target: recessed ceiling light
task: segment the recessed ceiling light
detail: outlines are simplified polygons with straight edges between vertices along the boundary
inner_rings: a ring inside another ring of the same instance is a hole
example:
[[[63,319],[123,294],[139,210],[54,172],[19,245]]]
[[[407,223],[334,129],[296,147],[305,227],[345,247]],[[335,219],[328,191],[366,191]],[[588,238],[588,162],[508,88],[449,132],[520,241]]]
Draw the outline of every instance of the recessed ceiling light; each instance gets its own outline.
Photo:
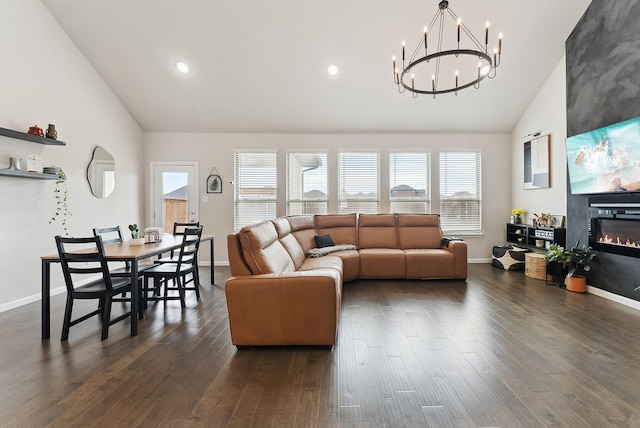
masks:
[[[334,64],[331,64],[328,68],[328,70],[327,70],[330,75],[333,76],[337,75],[339,71],[338,67]]]
[[[189,73],[190,69],[188,65],[185,63],[180,61],[176,63],[176,67],[180,72],[185,73],[183,74]]]

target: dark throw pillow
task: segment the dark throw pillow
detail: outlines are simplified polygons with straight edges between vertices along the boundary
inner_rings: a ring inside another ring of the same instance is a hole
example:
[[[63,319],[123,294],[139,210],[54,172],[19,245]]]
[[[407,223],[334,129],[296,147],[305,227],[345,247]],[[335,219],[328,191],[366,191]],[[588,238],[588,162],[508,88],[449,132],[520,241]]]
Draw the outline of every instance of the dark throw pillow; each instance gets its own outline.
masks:
[[[317,235],[313,237],[317,248],[321,248],[325,247],[334,246],[335,244],[333,240],[330,235]]]

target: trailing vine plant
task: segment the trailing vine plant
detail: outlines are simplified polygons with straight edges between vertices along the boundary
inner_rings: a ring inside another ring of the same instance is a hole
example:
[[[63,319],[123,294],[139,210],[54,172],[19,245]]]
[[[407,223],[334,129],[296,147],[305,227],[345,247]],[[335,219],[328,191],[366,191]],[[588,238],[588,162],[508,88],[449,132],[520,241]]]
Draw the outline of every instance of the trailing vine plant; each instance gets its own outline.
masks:
[[[69,236],[67,225],[67,216],[72,215],[68,208],[68,191],[66,183],[66,175],[63,169],[59,168],[59,177],[55,183],[54,194],[56,201],[56,209],[53,217],[49,220],[49,224],[52,224],[60,216],[63,229],[65,236]]]

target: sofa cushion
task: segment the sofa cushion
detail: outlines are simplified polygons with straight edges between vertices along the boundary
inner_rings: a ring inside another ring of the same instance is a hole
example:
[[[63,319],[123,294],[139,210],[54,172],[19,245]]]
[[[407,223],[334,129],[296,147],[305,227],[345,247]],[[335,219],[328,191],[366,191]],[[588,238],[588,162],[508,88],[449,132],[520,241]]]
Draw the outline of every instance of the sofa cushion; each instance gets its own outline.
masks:
[[[242,249],[244,259],[251,270],[253,274],[279,273],[286,272],[291,272],[295,270],[295,266],[291,257],[283,245],[278,239],[278,235],[273,221],[265,221],[255,225],[243,227],[238,233]]]
[[[404,278],[406,270],[405,267],[405,254],[403,250],[397,249],[371,248],[367,249],[360,249],[360,278]]]
[[[316,245],[317,248],[321,248],[334,246],[336,245],[330,235],[315,235],[314,237],[314,241]]]
[[[290,224],[292,233],[300,245],[305,254],[310,249],[315,247],[315,243],[313,238],[316,234],[314,220],[314,215],[301,215],[299,216],[293,216],[287,217]]]
[[[435,214],[398,214],[397,219],[399,228],[398,231],[399,247],[403,249],[423,249],[428,248],[433,249],[437,249],[441,248],[442,234],[439,223],[439,215]]]
[[[314,218],[316,231],[318,235],[322,235],[327,234],[331,235],[336,244],[347,244],[358,245],[357,241],[356,224],[357,219],[355,213],[351,214],[331,215],[315,215]]]
[[[396,218],[395,214],[360,214],[358,224],[358,248],[362,249],[369,248],[383,248],[394,249],[399,248],[398,243],[396,222]]]
[[[441,278],[450,278],[454,277],[454,256],[452,252],[444,249],[405,249],[406,259],[406,278],[410,279]]]

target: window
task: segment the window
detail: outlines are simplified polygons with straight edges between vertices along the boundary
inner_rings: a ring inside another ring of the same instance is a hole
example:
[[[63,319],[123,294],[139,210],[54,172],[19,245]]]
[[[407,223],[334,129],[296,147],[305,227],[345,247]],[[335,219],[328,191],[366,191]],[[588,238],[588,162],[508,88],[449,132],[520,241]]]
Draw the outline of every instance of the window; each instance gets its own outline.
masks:
[[[379,212],[380,200],[379,157],[379,152],[338,152],[338,213],[350,213],[354,212],[363,213],[370,213],[374,214]]]
[[[247,225],[253,224],[266,219],[272,219],[276,217],[277,175],[277,159],[275,151],[236,151],[234,155],[235,174],[234,199],[234,226],[236,231]]]
[[[430,153],[426,152],[397,152],[391,151],[389,154],[389,194],[390,208],[389,212],[406,213],[427,213],[431,212],[430,205]]]
[[[327,214],[328,200],[327,167],[327,153],[311,152],[288,152],[287,157],[287,215],[318,214]]]
[[[441,226],[447,233],[463,232],[470,233],[480,233],[481,229],[481,152],[440,152],[440,204]]]

